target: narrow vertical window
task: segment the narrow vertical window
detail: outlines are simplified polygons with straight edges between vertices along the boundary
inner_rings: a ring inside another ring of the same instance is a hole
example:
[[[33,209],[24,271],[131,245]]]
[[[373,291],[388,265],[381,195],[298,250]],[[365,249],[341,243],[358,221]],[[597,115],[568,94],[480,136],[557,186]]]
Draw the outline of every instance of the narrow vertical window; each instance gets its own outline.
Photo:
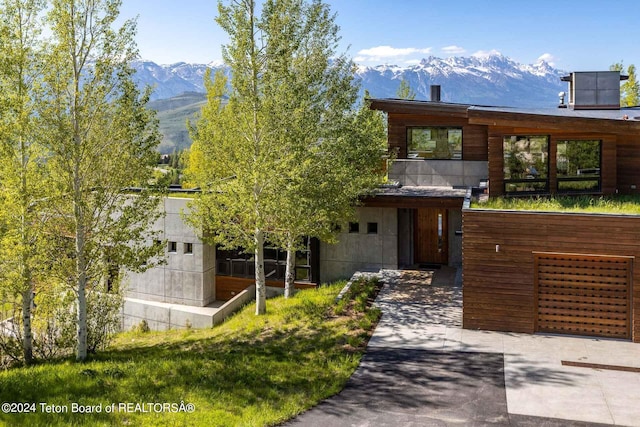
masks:
[[[443,252],[444,243],[443,228],[444,230],[443,223],[443,215],[442,213],[438,213],[437,221],[438,243],[438,252],[441,253]]]

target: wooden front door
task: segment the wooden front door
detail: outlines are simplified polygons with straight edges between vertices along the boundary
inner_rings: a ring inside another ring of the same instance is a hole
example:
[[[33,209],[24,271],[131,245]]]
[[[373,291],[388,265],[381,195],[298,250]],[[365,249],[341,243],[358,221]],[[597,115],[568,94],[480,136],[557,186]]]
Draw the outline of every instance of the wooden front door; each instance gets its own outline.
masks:
[[[426,263],[439,264],[447,264],[448,260],[448,223],[447,210],[438,208],[427,208],[423,209],[416,209],[414,217],[414,264]]]

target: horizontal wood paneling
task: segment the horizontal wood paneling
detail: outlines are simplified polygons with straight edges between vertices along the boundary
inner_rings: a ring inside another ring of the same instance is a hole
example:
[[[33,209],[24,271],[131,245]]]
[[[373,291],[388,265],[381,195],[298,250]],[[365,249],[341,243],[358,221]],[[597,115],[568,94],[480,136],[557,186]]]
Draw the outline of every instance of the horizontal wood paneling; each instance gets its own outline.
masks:
[[[225,301],[229,300],[249,286],[255,283],[255,280],[250,278],[243,278],[217,275],[215,278],[216,290],[216,300],[221,301]],[[297,289],[317,288],[317,285],[312,283],[296,282],[294,287]],[[270,287],[275,287],[284,288],[284,281],[271,281],[267,280],[266,285]]]
[[[631,257],[640,257],[640,217],[576,214],[552,214],[529,212],[484,211],[468,209],[463,211],[463,291],[464,305],[463,324],[465,328],[533,333],[535,329],[536,302],[534,252],[554,252]],[[640,342],[640,266],[632,269],[632,289],[631,293],[632,317],[631,331],[634,342]]]
[[[455,117],[448,115],[399,114],[397,113],[388,113],[388,143],[390,151],[396,151],[401,159],[407,157],[407,127],[422,126],[442,126],[463,127],[463,160],[476,161],[485,161],[488,159],[487,148],[487,126],[469,125],[465,118]]]
[[[616,158],[617,166],[617,187],[620,193],[625,194],[635,194],[640,193],[640,134],[635,136],[624,135],[618,137]],[[635,190],[632,186],[636,186]]]

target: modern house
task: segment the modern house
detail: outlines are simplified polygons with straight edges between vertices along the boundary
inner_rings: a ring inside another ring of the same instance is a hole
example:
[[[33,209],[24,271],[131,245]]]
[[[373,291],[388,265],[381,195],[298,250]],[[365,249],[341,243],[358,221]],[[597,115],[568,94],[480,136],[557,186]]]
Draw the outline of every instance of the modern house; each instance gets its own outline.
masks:
[[[390,175],[427,196],[407,214],[413,217],[413,232],[405,233],[407,250],[398,253],[412,253],[414,262],[437,262],[438,255],[448,253],[449,259],[441,258],[438,262],[455,264],[459,257],[457,237],[443,231],[439,219],[458,230],[458,216],[462,216],[463,326],[467,328],[532,333],[537,331],[622,338],[640,342],[640,266],[633,266],[640,253],[640,217],[631,215],[588,214],[487,210],[456,207],[454,192],[457,185],[479,186],[480,178],[488,178],[487,197],[508,196],[591,195],[637,194],[640,190],[640,108],[619,108],[621,74],[617,72],[577,72],[563,78],[569,85],[568,106],[562,93],[559,108],[539,109],[509,108],[443,103],[394,100],[374,100],[372,107],[389,113],[389,146],[399,154]],[[438,199],[428,185],[452,185],[447,203]],[[399,219],[408,207],[396,197]]]
[[[432,101],[373,99],[371,108],[385,112],[388,118],[388,145],[395,158],[388,170],[391,185],[368,197],[358,209],[358,221],[343,226],[336,246],[310,239],[297,257],[296,280],[300,288],[351,276],[355,271],[450,265],[463,272],[464,327],[530,333],[539,331],[622,338],[640,342],[640,267],[634,268],[635,257],[640,255],[640,216],[505,211],[469,208],[469,194],[483,192],[490,198],[501,196],[601,195],[632,194],[640,192],[640,108],[619,108],[621,74],[617,72],[577,72],[565,77],[569,87],[558,108],[540,109],[510,108],[447,103],[439,101],[439,87],[432,88]],[[157,225],[168,242],[168,264],[131,278],[131,298],[156,304],[177,304],[203,308],[234,298],[252,283],[253,261],[243,253],[223,251],[202,244],[184,224],[178,212],[186,206],[186,200],[168,198],[165,203],[167,217]],[[270,286],[281,286],[285,255],[274,248],[266,251],[266,270]]]

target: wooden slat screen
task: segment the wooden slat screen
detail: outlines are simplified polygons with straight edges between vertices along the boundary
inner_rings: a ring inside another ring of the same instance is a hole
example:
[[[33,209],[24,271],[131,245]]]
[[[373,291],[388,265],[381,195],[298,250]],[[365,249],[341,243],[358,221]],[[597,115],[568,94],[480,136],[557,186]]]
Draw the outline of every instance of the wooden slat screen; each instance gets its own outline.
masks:
[[[632,261],[630,257],[620,257],[556,253],[534,253],[537,306],[536,331],[621,338],[630,338],[630,292]]]

